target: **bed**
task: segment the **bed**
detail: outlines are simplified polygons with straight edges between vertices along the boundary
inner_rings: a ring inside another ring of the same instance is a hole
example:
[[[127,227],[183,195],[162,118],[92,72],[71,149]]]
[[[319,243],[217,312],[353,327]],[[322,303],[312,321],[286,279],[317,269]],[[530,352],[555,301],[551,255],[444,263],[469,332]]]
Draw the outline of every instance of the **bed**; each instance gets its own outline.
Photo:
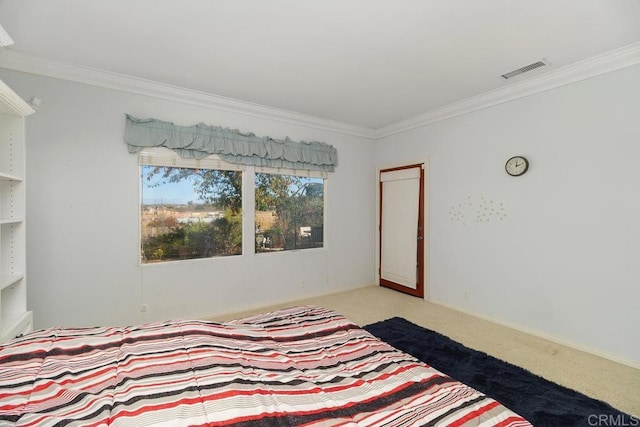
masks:
[[[315,426],[531,426],[528,422],[494,400],[382,342],[338,313],[321,307],[300,306],[224,323],[190,320],[150,323],[132,327],[52,328],[34,332],[0,346],[0,426],[290,426],[294,425]]]

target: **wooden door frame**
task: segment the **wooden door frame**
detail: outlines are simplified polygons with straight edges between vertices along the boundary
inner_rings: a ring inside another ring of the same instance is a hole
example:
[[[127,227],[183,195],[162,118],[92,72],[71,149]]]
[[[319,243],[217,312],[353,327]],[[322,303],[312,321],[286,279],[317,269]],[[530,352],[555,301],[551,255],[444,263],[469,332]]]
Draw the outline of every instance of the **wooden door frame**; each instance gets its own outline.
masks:
[[[378,193],[379,203],[378,234],[378,277],[380,286],[382,286],[418,297],[425,298],[425,265],[426,261],[424,256],[426,243],[425,234],[425,209],[424,205],[425,195],[425,184],[424,179],[425,175],[426,163],[418,163],[409,165],[380,169],[378,173],[378,179],[379,189]],[[419,184],[418,217],[418,232],[416,238],[418,239],[416,259],[417,263],[417,278],[416,289],[412,289],[389,281],[381,277],[382,254],[382,225],[383,211],[382,200],[383,190],[382,173],[408,169],[419,168],[420,173]]]

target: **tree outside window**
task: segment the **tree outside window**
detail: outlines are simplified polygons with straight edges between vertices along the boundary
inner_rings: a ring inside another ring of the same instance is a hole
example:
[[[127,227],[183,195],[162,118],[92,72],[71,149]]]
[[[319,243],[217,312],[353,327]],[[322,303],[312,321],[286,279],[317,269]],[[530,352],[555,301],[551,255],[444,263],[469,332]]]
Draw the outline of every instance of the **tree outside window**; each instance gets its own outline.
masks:
[[[256,253],[323,247],[324,192],[324,181],[320,178],[311,178],[292,175],[284,175],[264,173],[257,173],[255,177],[256,199],[255,223],[256,227]]]
[[[224,256],[238,255],[242,254],[242,172],[211,169],[201,169],[143,165],[141,168],[142,178],[141,241],[141,255],[142,263],[149,263]]]

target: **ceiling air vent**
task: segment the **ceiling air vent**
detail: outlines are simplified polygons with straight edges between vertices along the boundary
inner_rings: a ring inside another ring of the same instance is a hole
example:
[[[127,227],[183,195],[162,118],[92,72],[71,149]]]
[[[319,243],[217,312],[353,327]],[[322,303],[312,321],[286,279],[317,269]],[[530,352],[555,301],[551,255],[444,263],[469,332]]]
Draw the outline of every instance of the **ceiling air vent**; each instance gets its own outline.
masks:
[[[518,69],[509,72],[501,75],[505,79],[509,79],[522,74],[536,69],[545,66],[549,64],[543,59],[536,62],[522,67]]]

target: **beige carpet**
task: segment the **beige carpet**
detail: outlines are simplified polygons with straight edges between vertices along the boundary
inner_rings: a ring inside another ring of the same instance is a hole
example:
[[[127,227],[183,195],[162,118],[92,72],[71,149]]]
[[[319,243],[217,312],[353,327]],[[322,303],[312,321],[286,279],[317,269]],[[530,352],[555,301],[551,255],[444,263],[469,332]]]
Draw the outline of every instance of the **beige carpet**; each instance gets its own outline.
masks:
[[[311,304],[318,305],[337,311],[361,326],[396,316],[404,318],[412,322],[441,333],[471,348],[482,351],[526,369],[547,379],[608,403],[622,411],[640,418],[640,370],[580,351],[447,308],[437,305],[378,286],[364,288],[271,306],[249,311],[221,316],[212,316],[211,320],[224,321],[299,304]]]

